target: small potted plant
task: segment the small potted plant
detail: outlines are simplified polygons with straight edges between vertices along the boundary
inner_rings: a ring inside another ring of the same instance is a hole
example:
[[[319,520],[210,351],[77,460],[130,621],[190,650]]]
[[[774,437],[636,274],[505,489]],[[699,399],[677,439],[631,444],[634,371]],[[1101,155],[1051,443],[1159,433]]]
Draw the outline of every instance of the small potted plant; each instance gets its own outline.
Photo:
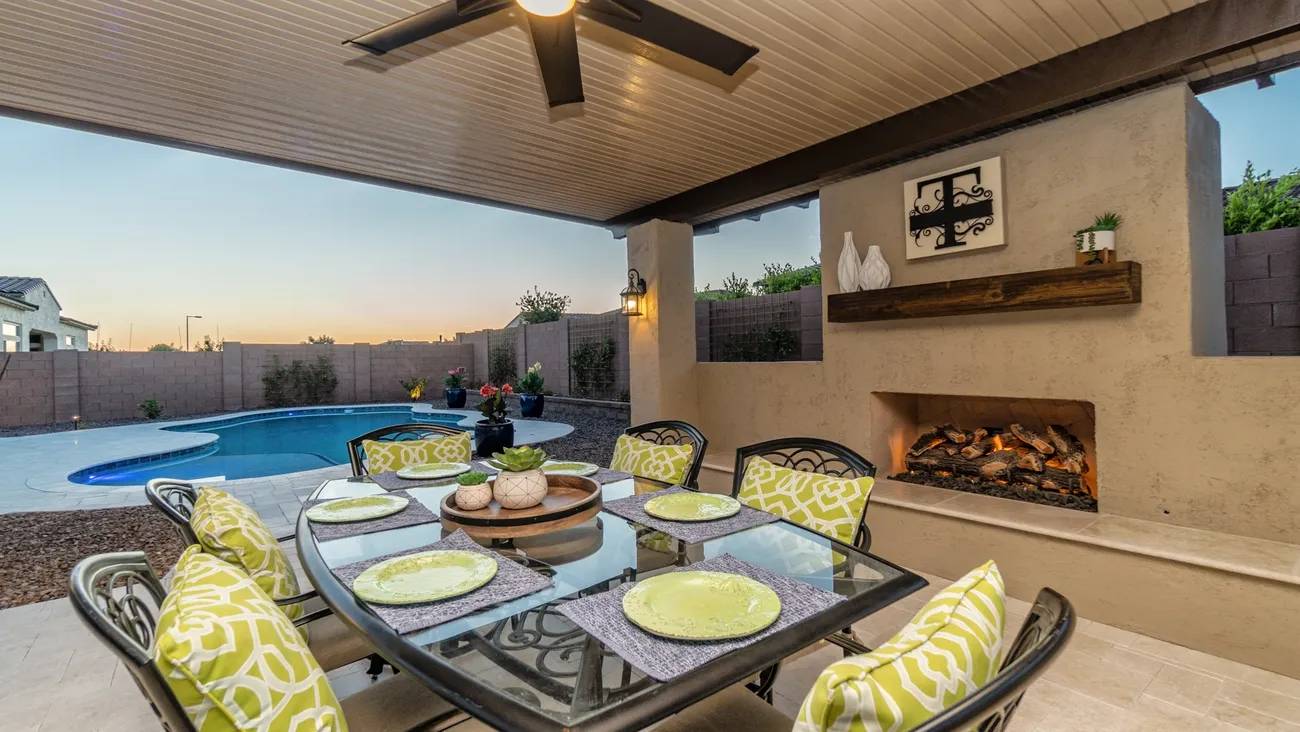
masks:
[[[460,409],[464,407],[466,402],[466,391],[463,385],[466,371],[463,366],[448,370],[444,380],[446,404],[449,409]]]
[[[469,511],[476,510],[486,507],[492,501],[493,493],[492,487],[488,482],[487,474],[477,471],[471,471],[457,477],[458,486],[455,493],[455,501],[458,508]]]
[[[509,448],[493,455],[492,465],[500,470],[494,482],[493,495],[498,504],[507,509],[523,509],[538,505],[546,496],[548,489],[548,478],[541,469],[547,458],[546,453],[540,449],[528,446]]]
[[[1092,225],[1075,233],[1076,265],[1090,265],[1107,263],[1117,261],[1115,241],[1116,231],[1122,223],[1122,217],[1114,212],[1107,212],[1097,217]]]
[[[543,413],[545,403],[544,386],[544,380],[541,374],[541,363],[537,362],[527,369],[526,374],[520,379],[519,384],[521,393],[519,398],[522,418],[540,418]]]
[[[427,387],[427,379],[424,377],[414,377],[405,379],[400,382],[403,388],[408,394],[412,401],[419,401],[423,396]]]
[[[498,388],[490,384],[484,384],[479,391],[482,400],[478,408],[484,417],[475,424],[475,434],[476,452],[481,457],[487,457],[497,452],[514,445],[514,423],[506,417],[507,405],[505,398],[514,393],[511,384],[505,384]]]

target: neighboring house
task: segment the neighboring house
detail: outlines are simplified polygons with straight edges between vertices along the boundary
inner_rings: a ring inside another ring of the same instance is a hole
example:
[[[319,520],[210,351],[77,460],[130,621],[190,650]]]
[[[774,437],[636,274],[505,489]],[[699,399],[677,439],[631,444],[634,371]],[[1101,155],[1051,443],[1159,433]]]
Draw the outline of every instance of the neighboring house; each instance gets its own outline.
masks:
[[[88,334],[99,326],[61,315],[61,306],[44,280],[40,278],[0,276],[0,352],[34,352],[60,350],[89,350]]]

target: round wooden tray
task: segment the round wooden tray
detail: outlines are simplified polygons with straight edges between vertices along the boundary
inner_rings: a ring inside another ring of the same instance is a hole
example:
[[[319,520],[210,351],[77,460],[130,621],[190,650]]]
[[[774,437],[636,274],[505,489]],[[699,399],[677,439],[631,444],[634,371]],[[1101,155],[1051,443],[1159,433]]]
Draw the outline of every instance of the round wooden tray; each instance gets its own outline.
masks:
[[[600,484],[586,477],[558,475],[547,475],[549,492],[540,505],[524,509],[504,509],[494,500],[486,507],[472,511],[461,510],[456,506],[454,490],[444,498],[441,505],[441,519],[445,534],[460,528],[475,538],[498,539],[534,536],[583,523],[600,513],[602,505]]]

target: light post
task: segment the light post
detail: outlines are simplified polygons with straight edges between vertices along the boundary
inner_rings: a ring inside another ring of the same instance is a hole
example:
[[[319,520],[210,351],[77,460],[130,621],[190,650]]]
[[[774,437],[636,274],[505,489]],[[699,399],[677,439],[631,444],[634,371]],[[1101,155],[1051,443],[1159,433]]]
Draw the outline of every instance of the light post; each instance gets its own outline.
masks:
[[[203,316],[199,315],[185,315],[186,329],[186,352],[190,351],[191,346],[190,335],[190,319],[202,319]]]

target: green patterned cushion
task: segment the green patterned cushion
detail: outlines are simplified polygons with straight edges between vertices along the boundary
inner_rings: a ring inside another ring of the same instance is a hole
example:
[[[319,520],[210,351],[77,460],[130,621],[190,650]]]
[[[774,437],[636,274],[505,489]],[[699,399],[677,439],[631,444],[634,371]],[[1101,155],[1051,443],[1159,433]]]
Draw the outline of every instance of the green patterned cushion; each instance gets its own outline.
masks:
[[[170,688],[199,732],[262,730],[269,732],[346,732],[347,728],[341,709],[325,675],[296,629],[254,580],[238,568],[192,545],[184,552],[176,568],[171,589],[162,606],[156,632],[154,662]]]
[[[1005,625],[1005,598],[1003,580],[994,562],[989,561],[932,598],[903,630],[873,652],[833,663],[822,672],[804,701],[794,729],[798,732],[829,730],[860,732],[912,729],[991,681],[997,671]]]
[[[204,550],[243,569],[271,598],[284,599],[300,594],[299,583],[292,567],[275,537],[256,512],[240,501],[221,490],[203,486],[198,492],[190,523]],[[296,619],[303,613],[300,603],[282,607],[288,618]]]
[[[396,471],[406,467],[441,462],[469,463],[472,458],[471,438],[469,432],[462,432],[457,435],[418,440],[378,441],[367,440],[362,443],[369,473],[376,474]]]
[[[685,479],[694,453],[694,446],[690,444],[678,445],[661,445],[628,435],[620,435],[617,440],[611,464],[611,469],[650,479],[657,480],[680,486]]]
[[[740,501],[755,508],[773,513],[817,532],[851,544],[864,512],[874,479],[870,477],[851,479],[795,470],[776,465],[760,456],[755,456],[747,463],[738,497]]]

